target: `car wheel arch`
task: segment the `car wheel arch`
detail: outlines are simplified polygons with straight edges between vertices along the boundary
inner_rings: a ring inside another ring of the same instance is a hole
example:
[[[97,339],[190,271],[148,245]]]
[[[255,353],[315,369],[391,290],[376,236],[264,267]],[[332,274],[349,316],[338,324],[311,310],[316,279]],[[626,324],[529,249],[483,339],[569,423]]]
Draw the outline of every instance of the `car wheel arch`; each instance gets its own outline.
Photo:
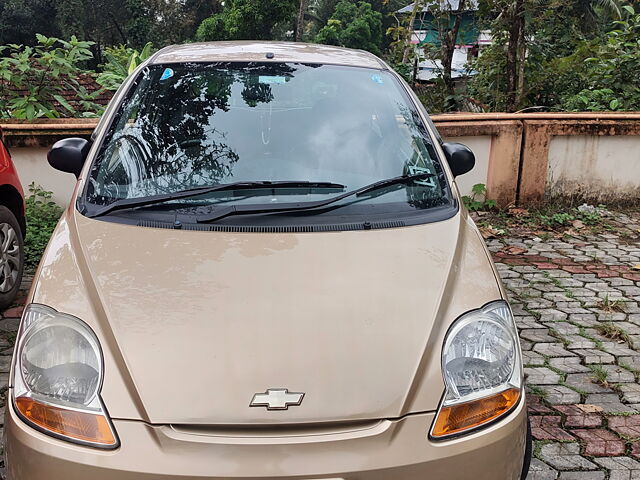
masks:
[[[11,185],[0,185],[0,205],[4,206],[10,210],[16,218],[20,226],[23,239],[26,235],[26,223],[24,207],[24,201],[19,191]]]

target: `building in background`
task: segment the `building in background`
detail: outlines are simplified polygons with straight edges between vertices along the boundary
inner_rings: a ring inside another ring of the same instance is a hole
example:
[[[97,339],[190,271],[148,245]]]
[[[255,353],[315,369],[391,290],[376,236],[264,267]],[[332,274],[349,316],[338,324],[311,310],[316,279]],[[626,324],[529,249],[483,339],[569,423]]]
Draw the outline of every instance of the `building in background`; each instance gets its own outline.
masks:
[[[455,15],[461,15],[462,19],[452,63],[452,78],[459,78],[474,74],[467,67],[468,62],[479,55],[483,47],[491,43],[491,36],[490,31],[480,31],[477,24],[476,15],[478,8],[478,0],[467,0],[464,9],[460,9],[460,0],[433,0],[434,6],[427,5],[417,14],[414,24],[411,41],[415,46],[419,61],[418,65],[417,80],[428,81],[439,76],[442,69],[440,61],[429,60],[425,54],[425,47],[430,46],[440,47],[440,34],[436,21],[436,15],[449,15],[449,25],[453,27],[455,20]],[[411,15],[414,7],[413,3],[395,12],[399,15]]]

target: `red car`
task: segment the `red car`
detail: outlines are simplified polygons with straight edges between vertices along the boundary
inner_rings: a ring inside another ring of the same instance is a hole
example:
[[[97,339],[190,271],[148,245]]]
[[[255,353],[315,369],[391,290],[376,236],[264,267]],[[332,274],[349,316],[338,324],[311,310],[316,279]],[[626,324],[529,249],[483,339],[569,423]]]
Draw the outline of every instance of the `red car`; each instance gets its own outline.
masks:
[[[3,136],[0,128],[0,312],[14,301],[19,289],[24,266],[24,245],[23,241],[26,229],[24,194],[9,152],[2,140]]]

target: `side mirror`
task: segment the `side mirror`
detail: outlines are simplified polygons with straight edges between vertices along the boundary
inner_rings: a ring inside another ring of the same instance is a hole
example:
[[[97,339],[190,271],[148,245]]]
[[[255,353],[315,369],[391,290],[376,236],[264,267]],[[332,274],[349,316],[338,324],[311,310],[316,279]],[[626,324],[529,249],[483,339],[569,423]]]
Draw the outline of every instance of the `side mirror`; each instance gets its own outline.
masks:
[[[465,174],[472,170],[475,165],[475,154],[466,146],[459,143],[444,143],[442,146],[450,167],[455,178],[456,177]]]
[[[90,142],[82,138],[68,138],[56,142],[49,151],[47,155],[48,161],[51,166],[57,170],[68,173],[73,173],[78,178],[88,154],[91,144]]]

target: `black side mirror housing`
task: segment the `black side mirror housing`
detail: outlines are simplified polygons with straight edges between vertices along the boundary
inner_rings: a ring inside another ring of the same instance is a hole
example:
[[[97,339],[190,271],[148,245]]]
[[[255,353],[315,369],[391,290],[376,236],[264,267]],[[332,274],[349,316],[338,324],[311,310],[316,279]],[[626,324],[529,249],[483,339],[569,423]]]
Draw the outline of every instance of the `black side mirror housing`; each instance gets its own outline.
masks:
[[[472,170],[475,165],[475,154],[466,146],[459,143],[443,143],[442,147],[446,156],[449,165],[454,176],[455,177],[465,174]]]
[[[47,154],[47,158],[50,165],[57,170],[67,173],[73,173],[78,179],[92,143],[82,138],[68,138],[59,141],[54,144]]]

